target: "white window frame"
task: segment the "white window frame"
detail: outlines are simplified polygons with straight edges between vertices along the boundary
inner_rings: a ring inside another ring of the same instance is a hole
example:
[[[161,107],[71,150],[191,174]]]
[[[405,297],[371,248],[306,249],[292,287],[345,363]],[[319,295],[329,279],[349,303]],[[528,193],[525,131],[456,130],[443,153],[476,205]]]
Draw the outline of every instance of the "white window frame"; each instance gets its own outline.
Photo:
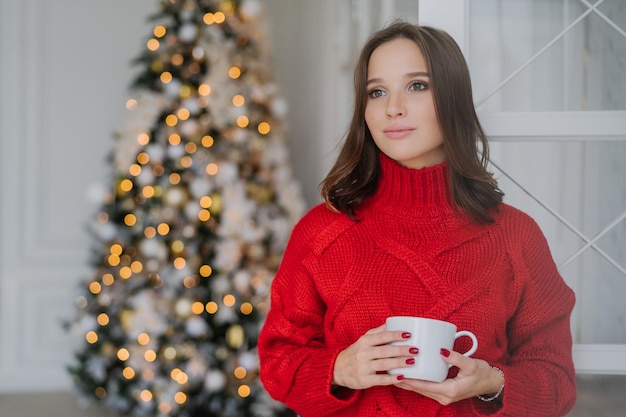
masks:
[[[626,140],[626,111],[513,112],[479,112],[479,116],[482,124],[491,141],[500,142],[523,139],[527,141],[544,141],[548,138],[560,141],[589,141]],[[469,0],[419,0],[419,22],[436,26],[448,31],[457,41],[467,57],[469,37]],[[573,347],[573,356],[577,373],[584,374],[615,374],[626,375],[626,344],[591,344],[575,343]],[[585,238],[589,247],[596,238]],[[613,224],[623,220],[625,212]],[[616,265],[620,269],[623,273],[623,266]],[[599,4],[594,2],[594,7]]]

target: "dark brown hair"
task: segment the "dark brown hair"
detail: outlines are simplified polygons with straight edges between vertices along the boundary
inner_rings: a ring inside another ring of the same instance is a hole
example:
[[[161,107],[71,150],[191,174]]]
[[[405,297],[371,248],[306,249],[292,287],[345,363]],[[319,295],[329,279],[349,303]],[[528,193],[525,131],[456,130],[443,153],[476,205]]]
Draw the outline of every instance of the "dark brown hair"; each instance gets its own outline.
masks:
[[[367,70],[370,57],[373,51],[382,44],[398,38],[404,38],[414,41],[420,49],[428,66],[437,117],[444,137],[443,147],[447,156],[451,197],[455,207],[465,212],[477,223],[490,223],[494,221],[490,212],[497,209],[503,197],[492,174],[487,171],[489,152],[487,139],[476,114],[473,102],[470,75],[462,52],[452,37],[444,31],[426,26],[419,26],[397,20],[389,26],[373,34],[363,47],[356,66],[354,76],[354,109],[350,126],[345,141],[335,164],[320,185],[322,197],[328,207],[345,213],[354,219],[356,206],[375,192],[378,182],[380,167],[377,147],[365,122],[365,109],[367,101]],[[480,141],[482,151],[477,147]]]

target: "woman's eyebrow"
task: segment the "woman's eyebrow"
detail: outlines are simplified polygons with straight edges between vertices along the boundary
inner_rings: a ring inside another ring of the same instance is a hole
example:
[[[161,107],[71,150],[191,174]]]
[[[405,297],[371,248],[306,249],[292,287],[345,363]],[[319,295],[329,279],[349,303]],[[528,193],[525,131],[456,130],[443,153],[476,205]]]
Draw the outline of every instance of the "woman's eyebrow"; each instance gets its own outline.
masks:
[[[418,72],[414,72],[406,74],[405,78],[412,78],[421,76],[426,77],[430,77],[430,75],[428,72],[422,71],[416,71]]]
[[[405,74],[405,78],[413,78],[422,76],[423,77],[430,77],[430,73],[422,71],[416,71],[418,72],[413,72]],[[373,83],[377,83],[382,81],[382,79],[380,78],[373,78],[367,80],[366,85],[369,85]]]

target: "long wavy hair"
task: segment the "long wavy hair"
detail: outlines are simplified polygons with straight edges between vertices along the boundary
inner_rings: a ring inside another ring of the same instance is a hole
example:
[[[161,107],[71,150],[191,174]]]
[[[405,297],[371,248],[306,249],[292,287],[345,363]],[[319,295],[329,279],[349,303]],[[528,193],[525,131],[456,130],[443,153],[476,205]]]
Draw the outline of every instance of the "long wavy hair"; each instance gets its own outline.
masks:
[[[471,82],[468,68],[462,52],[452,37],[444,31],[432,27],[415,25],[397,20],[389,26],[374,33],[363,47],[355,68],[354,79],[354,111],[345,141],[334,165],[319,186],[323,200],[330,209],[343,212],[355,220],[356,209],[365,199],[375,193],[380,175],[379,151],[365,122],[365,109],[367,101],[367,68],[372,52],[382,44],[398,38],[406,38],[416,43],[425,58],[430,76],[437,118],[443,134],[443,145],[447,160],[450,185],[451,199],[456,209],[461,209],[477,223],[493,223],[492,212],[497,211],[503,197],[494,177],[487,169],[489,151],[487,139],[476,114],[473,102]]]

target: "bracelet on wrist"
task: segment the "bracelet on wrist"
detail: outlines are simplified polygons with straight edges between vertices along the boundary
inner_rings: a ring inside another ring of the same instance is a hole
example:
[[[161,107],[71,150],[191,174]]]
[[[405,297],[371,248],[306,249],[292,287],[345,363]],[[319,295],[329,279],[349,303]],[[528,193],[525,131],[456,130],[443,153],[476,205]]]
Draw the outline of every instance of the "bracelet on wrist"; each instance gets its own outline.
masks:
[[[505,385],[505,377],[503,371],[499,368],[495,366],[491,366],[492,368],[493,369],[499,372],[502,378],[502,384],[500,388],[493,396],[487,397],[486,397],[482,395],[477,395],[478,399],[485,402],[489,402],[495,400],[500,397],[504,389]]]

